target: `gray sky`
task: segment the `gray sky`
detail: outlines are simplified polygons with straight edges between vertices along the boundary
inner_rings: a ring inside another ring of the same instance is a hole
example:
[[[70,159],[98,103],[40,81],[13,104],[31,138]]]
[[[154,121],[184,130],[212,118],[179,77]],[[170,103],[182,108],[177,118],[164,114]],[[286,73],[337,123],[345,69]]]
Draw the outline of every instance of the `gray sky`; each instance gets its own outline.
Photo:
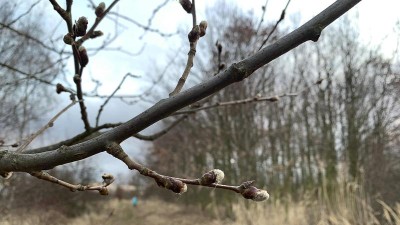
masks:
[[[103,51],[90,58],[90,62],[83,75],[83,88],[87,91],[94,89],[94,84],[90,78],[100,80],[103,84],[99,89],[99,94],[110,94],[118,84],[124,75],[129,72],[140,76],[143,78],[128,81],[121,89],[120,94],[138,94],[149,85],[149,80],[157,76],[169,61],[170,53],[180,49],[185,55],[188,50],[186,46],[181,47],[182,34],[185,38],[191,26],[191,16],[182,10],[178,0],[171,0],[154,18],[152,27],[166,33],[173,33],[180,30],[181,33],[170,38],[164,38],[155,33],[147,32],[123,20],[119,20],[120,26],[116,27],[114,22],[106,18],[98,28],[106,34],[102,37],[84,44],[87,48],[99,46],[108,35],[113,35],[117,29],[120,35],[109,47],[121,48],[134,54],[143,48],[142,53],[138,56],[132,56],[114,51]],[[393,30],[400,17],[398,10],[400,6],[400,1],[394,0],[384,0],[378,1],[364,0],[350,12],[354,16],[359,15],[354,25],[359,27],[362,40],[373,45],[382,44],[385,53],[389,55],[396,47],[397,37]],[[36,141],[36,145],[50,143],[73,136],[83,131],[83,125],[81,119],[78,105],[63,115],[47,133]],[[308,20],[335,1],[329,0],[292,0],[287,11],[284,27],[291,27],[296,18],[300,24]],[[129,16],[142,24],[146,24],[154,8],[161,4],[164,0],[142,1],[121,0],[113,11]],[[118,99],[110,103],[103,113],[102,122],[123,122],[133,117],[145,109],[143,104],[129,106],[122,104]],[[125,173],[129,172],[122,163],[105,154],[100,154],[91,159],[101,168],[99,172]],[[147,149],[152,144],[132,139],[122,143],[129,154],[137,158],[142,158]],[[73,13],[74,20],[83,15],[88,17],[90,27],[96,16],[88,6],[88,2],[74,0]],[[265,4],[265,0],[245,0],[241,1],[230,1],[246,11],[253,11],[255,18],[259,18],[262,12],[260,7]],[[273,22],[278,19],[286,1],[280,0],[269,0],[266,13],[265,20]],[[60,23],[60,19],[47,0],[41,3],[48,13],[44,14],[48,27],[54,27]],[[86,102],[92,125],[99,106],[103,100],[88,98]],[[206,7],[214,4],[215,0],[196,1],[198,21],[204,20]],[[61,103],[54,109],[54,113],[69,103],[66,95],[58,95],[56,100]],[[55,33],[54,38],[65,34],[65,26],[62,22]],[[156,126],[145,132],[150,133],[160,128]],[[68,67],[73,69],[73,62],[69,61]],[[113,1],[105,1],[107,6]],[[64,5],[63,1],[59,0],[60,5]],[[71,74],[69,82],[73,83]],[[181,75],[177,74],[176,82]],[[48,119],[53,114],[49,112]]]

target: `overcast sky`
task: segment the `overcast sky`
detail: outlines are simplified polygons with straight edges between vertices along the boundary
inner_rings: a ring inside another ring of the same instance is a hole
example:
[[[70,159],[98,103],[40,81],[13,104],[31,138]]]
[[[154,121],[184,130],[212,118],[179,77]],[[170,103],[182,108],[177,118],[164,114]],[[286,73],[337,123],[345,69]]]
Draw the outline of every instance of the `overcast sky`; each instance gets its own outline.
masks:
[[[117,31],[120,35],[109,47],[116,48],[120,47],[129,52],[134,53],[143,50],[139,56],[132,56],[114,51],[103,51],[90,58],[90,62],[83,75],[83,88],[88,91],[94,88],[91,78],[99,80],[103,83],[99,91],[102,95],[111,93],[125,74],[130,73],[142,76],[142,79],[130,80],[123,87],[119,93],[132,94],[137,94],[147,86],[150,80],[156,76],[168,62],[172,52],[179,50],[185,53],[189,50],[181,46],[182,34],[185,37],[191,26],[191,16],[182,10],[178,0],[172,0],[154,16],[152,28],[157,29],[164,33],[174,33],[181,30],[180,35],[165,38],[156,33],[146,32],[134,25],[120,19],[118,27],[113,20],[105,19],[98,28],[105,33],[104,37],[84,43],[87,48],[99,46],[108,35],[112,36]],[[396,45],[397,35],[393,32],[400,17],[400,0],[383,0],[379,1],[365,0],[351,10],[351,14],[358,17],[354,25],[359,27],[361,37],[366,43],[377,44],[381,43],[385,52],[389,55]],[[80,118],[79,107],[75,106],[70,112],[65,113],[45,135],[37,141],[36,145],[54,141],[73,136],[84,130]],[[291,26],[295,18],[301,24],[308,20],[335,1],[332,0],[292,0],[287,10],[285,23],[281,26]],[[142,24],[146,24],[155,7],[161,4],[164,0],[141,1],[121,0],[113,11],[130,17]],[[104,112],[101,122],[124,122],[146,109],[141,105],[128,106],[117,100],[110,103]],[[98,164],[103,172],[111,172],[115,174],[128,172],[125,165],[105,154],[101,154],[90,160]],[[46,11],[42,18],[48,27],[55,27],[61,23],[53,37],[62,36],[65,32],[65,26],[48,1],[42,0],[41,5]],[[89,21],[89,27],[94,22],[95,16],[87,1],[81,0],[74,0],[73,15],[74,20],[81,16],[86,16]],[[237,4],[244,11],[252,11],[256,20],[262,15],[261,6],[265,4],[265,0],[244,0],[242,1],[229,1],[233,4]],[[281,11],[286,4],[285,0],[269,0],[265,17],[266,22],[274,22],[279,18]],[[128,140],[123,145],[132,156],[141,157],[151,145],[135,140]],[[202,0],[196,1],[198,22],[206,19],[205,12],[207,6],[213,5],[216,0]],[[93,99],[87,99],[86,103],[91,120],[93,122],[99,106],[103,100]],[[55,112],[67,104],[66,96],[59,95],[57,100],[61,104],[55,108]],[[34,1],[30,0],[26,2],[26,8]],[[107,6],[113,1],[105,1]],[[147,132],[157,131],[157,127]],[[68,67],[73,68],[72,60]],[[64,5],[64,1],[59,1],[60,5]],[[69,81],[72,85],[72,74]]]

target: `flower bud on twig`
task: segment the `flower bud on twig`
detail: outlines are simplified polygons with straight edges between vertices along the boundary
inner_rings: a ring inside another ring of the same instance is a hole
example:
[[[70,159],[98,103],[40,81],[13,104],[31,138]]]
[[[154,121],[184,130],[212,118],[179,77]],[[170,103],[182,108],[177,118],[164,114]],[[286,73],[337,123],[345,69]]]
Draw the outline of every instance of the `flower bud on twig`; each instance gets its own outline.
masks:
[[[59,83],[57,83],[56,86],[56,93],[59,94],[62,92],[66,91],[65,87],[61,84]]]
[[[200,33],[200,29],[198,25],[194,26],[193,28],[188,35],[189,42],[194,43],[192,42],[196,42],[199,38]]]
[[[179,1],[184,10],[188,13],[191,13],[192,8],[192,4],[190,0],[181,0]]]
[[[95,30],[97,31],[93,31],[93,32],[90,36],[90,38],[94,39],[95,38],[99,37],[103,35],[103,32],[99,30]]]
[[[201,38],[202,37],[206,34],[206,30],[208,25],[206,21],[201,21],[201,23],[199,25],[200,30],[199,34]]]
[[[71,45],[74,41],[74,40],[71,33],[66,33],[68,34],[64,35],[63,40],[65,44]]]
[[[214,183],[220,183],[224,178],[224,173],[222,170],[216,169],[214,169],[204,174],[200,179],[200,184],[203,185],[210,185]]]
[[[101,17],[103,14],[105,10],[105,4],[106,3],[102,2],[96,7],[95,12],[95,13],[97,17]]]
[[[87,18],[85,17],[80,17],[77,22],[76,21],[74,32],[75,30],[75,34],[78,38],[80,36],[84,36],[86,33],[88,22]]]
[[[84,67],[88,64],[89,59],[88,58],[87,52],[84,46],[80,46],[78,50],[79,54],[79,61],[81,66]]]
[[[218,51],[219,54],[221,54],[222,50],[222,46],[217,40],[216,44]]]
[[[170,177],[164,177],[164,178],[156,180],[157,185],[163,187],[172,191],[178,194],[181,194],[187,191],[187,185],[181,181]]]
[[[241,193],[244,198],[253,200],[254,201],[263,201],[268,199],[269,197],[269,195],[267,191],[265,190],[259,189],[253,186],[250,186],[244,189],[243,189]]]
[[[103,183],[103,184],[107,186],[111,184],[115,180],[113,175],[112,174],[108,174],[106,173],[102,175]]]

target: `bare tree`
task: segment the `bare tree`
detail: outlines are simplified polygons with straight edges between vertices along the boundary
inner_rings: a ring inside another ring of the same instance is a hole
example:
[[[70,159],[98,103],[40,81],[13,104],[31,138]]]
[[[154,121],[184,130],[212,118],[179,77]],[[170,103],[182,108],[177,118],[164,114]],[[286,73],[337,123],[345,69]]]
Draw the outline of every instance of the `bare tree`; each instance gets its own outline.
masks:
[[[239,193],[245,198],[260,201],[268,199],[269,195],[265,190],[259,189],[254,186],[254,181],[246,181],[237,185],[231,185],[221,184],[225,172],[218,169],[213,169],[198,178],[189,179],[159,174],[137,162],[127,155],[119,143],[131,137],[154,139],[164,133],[163,131],[148,138],[138,133],[153,124],[176,113],[180,110],[201,100],[233,84],[249,78],[256,72],[275,59],[308,41],[318,41],[323,29],[345,13],[361,0],[338,0],[305,24],[249,56],[243,55],[235,62],[225,62],[231,65],[224,70],[219,70],[217,74],[181,93],[195,61],[197,43],[203,41],[208,24],[206,21],[199,22],[196,13],[195,0],[181,0],[180,3],[185,11],[192,15],[192,28],[188,33],[188,55],[185,68],[180,77],[175,88],[171,93],[169,97],[161,100],[137,116],[126,122],[119,124],[91,124],[89,120],[85,102],[85,94],[82,88],[82,79],[85,79],[84,70],[89,62],[88,50],[83,45],[92,38],[97,38],[103,33],[96,29],[103,19],[111,13],[118,0],[114,0],[107,8],[103,2],[94,8],[96,16],[94,23],[88,25],[88,21],[85,17],[71,18],[72,0],[67,0],[64,8],[55,0],[49,0],[54,9],[65,22],[67,30],[63,39],[65,44],[69,45],[74,59],[74,73],[68,77],[72,77],[76,87],[72,89],[57,83],[57,93],[67,92],[71,97],[72,102],[69,107],[76,103],[79,104],[81,116],[85,131],[70,139],[45,147],[33,149],[26,149],[30,142],[44,130],[52,126],[56,116],[32,137],[26,139],[23,144],[16,146],[16,151],[6,150],[0,150],[0,174],[8,179],[13,172],[25,172],[35,177],[64,186],[73,191],[95,190],[102,194],[108,194],[107,186],[115,180],[110,174],[104,174],[102,185],[85,185],[68,183],[53,176],[43,171],[65,164],[87,158],[104,151],[125,163],[130,170],[135,170],[144,176],[153,178],[158,185],[177,193],[185,193],[188,185],[197,185],[228,190]],[[260,31],[260,39],[267,43],[269,37]],[[107,128],[113,128],[108,131],[100,133],[97,132]],[[107,98],[115,97],[115,92]],[[276,101],[278,97],[268,99]],[[98,134],[88,138],[91,134]],[[260,46],[254,46],[255,50]],[[289,144],[285,147],[290,148]]]
[[[50,109],[51,103],[53,100],[49,94],[52,83],[58,73],[63,66],[63,62],[58,61],[55,50],[50,46],[44,44],[40,39],[41,36],[44,32],[42,25],[43,21],[30,11],[34,8],[38,6],[38,1],[30,5],[25,9],[17,10],[19,1],[2,1],[0,4],[0,51],[1,55],[0,66],[0,101],[2,104],[0,111],[0,125],[3,129],[0,132],[0,139],[4,138],[9,141],[17,137],[21,138],[32,131],[32,121],[38,121],[43,114]],[[30,94],[35,90],[35,95]]]

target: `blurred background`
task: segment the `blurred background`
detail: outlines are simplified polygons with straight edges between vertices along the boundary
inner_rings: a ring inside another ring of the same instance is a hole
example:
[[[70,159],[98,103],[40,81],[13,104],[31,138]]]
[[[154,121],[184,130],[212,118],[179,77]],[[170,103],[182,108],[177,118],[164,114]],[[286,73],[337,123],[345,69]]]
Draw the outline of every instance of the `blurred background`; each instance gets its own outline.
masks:
[[[194,179],[214,168],[224,170],[226,184],[238,185],[247,180],[255,180],[258,187],[268,190],[271,197],[267,202],[250,202],[232,192],[189,185],[187,194],[178,195],[158,187],[154,181],[127,169],[123,163],[103,153],[90,158],[52,169],[49,173],[67,182],[87,184],[101,181],[101,173],[112,173],[117,177],[107,197],[88,192],[70,192],[62,187],[38,180],[28,174],[18,173],[8,180],[0,179],[0,224],[279,224],[400,224],[400,73],[399,48],[400,28],[399,3],[389,0],[380,2],[364,1],[323,31],[318,43],[308,42],[258,70],[248,79],[230,86],[212,96],[206,103],[211,108],[194,112],[164,135],[151,142],[132,138],[121,144],[129,155],[160,174]],[[99,124],[125,122],[167,96],[174,88],[185,66],[189,47],[187,35],[192,25],[192,19],[175,0],[120,1],[98,27],[105,35],[85,42],[89,57],[89,63],[82,75],[82,85],[90,122]],[[0,149],[13,149],[9,145],[27,138],[70,102],[68,94],[56,94],[55,84],[60,83],[73,90],[74,63],[70,46],[64,44],[63,37],[67,32],[65,24],[47,0],[2,1],[0,6]],[[207,35],[199,40],[193,67],[184,90],[205,80],[257,51],[264,41],[268,45],[310,19],[335,1],[298,1],[258,0],[246,1],[208,0],[196,2],[197,20],[208,21]],[[32,143],[31,148],[53,144],[84,132],[79,107],[75,106],[57,120],[54,125]],[[89,28],[95,19],[94,8],[101,2],[74,1],[71,12],[75,22],[82,15],[89,19]],[[152,134],[166,128],[179,117],[172,116],[146,129],[142,134]],[[99,108],[114,91],[118,90],[99,115]],[[267,96],[280,97],[278,102],[256,100]],[[224,102],[235,102],[227,106],[220,106]],[[138,199],[136,207],[132,201],[133,196]],[[64,7],[65,1],[58,0],[59,4]],[[237,102],[248,99],[246,105]],[[106,7],[113,1],[106,1]]]

